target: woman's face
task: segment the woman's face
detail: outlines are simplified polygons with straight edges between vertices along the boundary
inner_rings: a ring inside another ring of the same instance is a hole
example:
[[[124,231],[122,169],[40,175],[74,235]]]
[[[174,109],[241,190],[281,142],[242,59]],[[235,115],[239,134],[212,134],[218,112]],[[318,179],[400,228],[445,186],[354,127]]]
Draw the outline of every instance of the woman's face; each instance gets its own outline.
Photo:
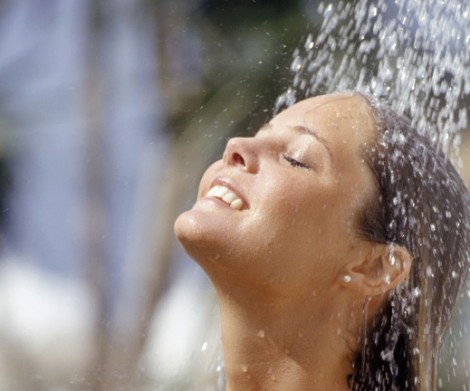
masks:
[[[358,215],[366,203],[368,195],[374,194],[372,175],[362,156],[362,150],[375,141],[375,126],[371,109],[361,96],[346,94],[335,94],[312,98],[298,103],[275,117],[253,137],[231,139],[227,144],[223,157],[208,168],[201,181],[196,203],[191,210],[182,214],[175,223],[175,232],[189,254],[199,262],[210,276],[228,276],[232,282],[238,281],[265,288],[280,295],[290,295],[305,289],[326,289],[334,283],[346,261],[361,254],[363,241],[359,239],[355,229]]]

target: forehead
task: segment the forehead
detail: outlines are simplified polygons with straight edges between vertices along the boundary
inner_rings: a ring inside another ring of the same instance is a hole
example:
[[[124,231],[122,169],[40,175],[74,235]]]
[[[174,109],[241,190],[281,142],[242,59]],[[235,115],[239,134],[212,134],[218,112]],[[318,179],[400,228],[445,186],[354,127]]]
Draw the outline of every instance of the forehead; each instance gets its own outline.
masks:
[[[343,93],[337,94],[325,95],[307,99],[298,103],[282,112],[270,122],[282,126],[305,126],[320,134],[327,140],[339,137],[344,141],[354,141],[359,144],[371,142],[377,138],[375,122],[372,109],[363,97],[356,94]]]

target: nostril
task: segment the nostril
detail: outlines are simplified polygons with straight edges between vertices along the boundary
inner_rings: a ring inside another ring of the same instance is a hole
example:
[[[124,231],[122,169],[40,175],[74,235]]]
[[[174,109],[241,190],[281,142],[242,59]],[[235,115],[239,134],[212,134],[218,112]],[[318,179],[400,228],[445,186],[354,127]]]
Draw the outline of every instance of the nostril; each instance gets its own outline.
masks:
[[[236,166],[244,170],[251,171],[255,171],[257,168],[257,151],[254,149],[253,138],[242,138],[239,137],[228,140],[223,156],[223,160],[226,165],[232,166]]]
[[[235,152],[234,152],[232,156],[232,160],[237,164],[243,165],[244,167],[245,163],[245,162],[243,158],[239,153]]]

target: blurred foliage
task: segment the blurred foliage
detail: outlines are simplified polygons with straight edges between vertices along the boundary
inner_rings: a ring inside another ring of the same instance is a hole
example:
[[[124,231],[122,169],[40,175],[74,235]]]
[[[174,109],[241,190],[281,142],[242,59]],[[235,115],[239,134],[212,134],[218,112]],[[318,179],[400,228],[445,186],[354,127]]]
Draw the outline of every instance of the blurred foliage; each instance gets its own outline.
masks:
[[[319,15],[306,15],[302,7],[305,2],[298,0],[289,2],[277,1],[210,1],[200,2],[197,6],[186,8],[183,18],[186,28],[193,29],[200,34],[201,51],[198,64],[201,71],[199,88],[193,89],[178,85],[179,75],[174,73],[170,63],[163,60],[162,75],[166,95],[170,97],[168,110],[169,126],[176,134],[180,133],[190,117],[201,110],[217,96],[219,110],[229,111],[250,101],[250,109],[243,120],[232,125],[228,133],[245,134],[252,132],[271,115],[275,99],[290,80],[289,68],[292,58],[293,48],[298,45],[307,31],[311,31],[311,21]],[[163,35],[171,34],[171,28],[181,28],[181,24],[174,27],[168,25]],[[162,58],[172,56],[165,51],[173,48],[163,48]],[[216,94],[223,89],[226,91],[222,99]]]

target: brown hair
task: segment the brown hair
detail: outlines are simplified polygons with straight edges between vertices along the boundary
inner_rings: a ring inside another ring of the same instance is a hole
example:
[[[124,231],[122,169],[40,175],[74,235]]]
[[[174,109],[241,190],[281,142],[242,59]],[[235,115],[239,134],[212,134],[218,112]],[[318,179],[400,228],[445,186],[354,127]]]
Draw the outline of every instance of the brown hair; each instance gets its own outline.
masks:
[[[411,126],[408,120],[365,96],[374,112],[378,131],[378,142],[364,153],[376,182],[377,195],[361,215],[359,223],[359,233],[369,240],[392,245],[397,244],[406,248],[411,254],[413,261],[409,277],[390,293],[388,301],[376,316],[367,334],[363,336],[362,349],[357,355],[354,364],[354,373],[349,377],[351,389],[356,391],[435,390],[437,356],[469,269],[469,215],[470,195],[462,180],[446,156],[431,144],[429,139]]]

